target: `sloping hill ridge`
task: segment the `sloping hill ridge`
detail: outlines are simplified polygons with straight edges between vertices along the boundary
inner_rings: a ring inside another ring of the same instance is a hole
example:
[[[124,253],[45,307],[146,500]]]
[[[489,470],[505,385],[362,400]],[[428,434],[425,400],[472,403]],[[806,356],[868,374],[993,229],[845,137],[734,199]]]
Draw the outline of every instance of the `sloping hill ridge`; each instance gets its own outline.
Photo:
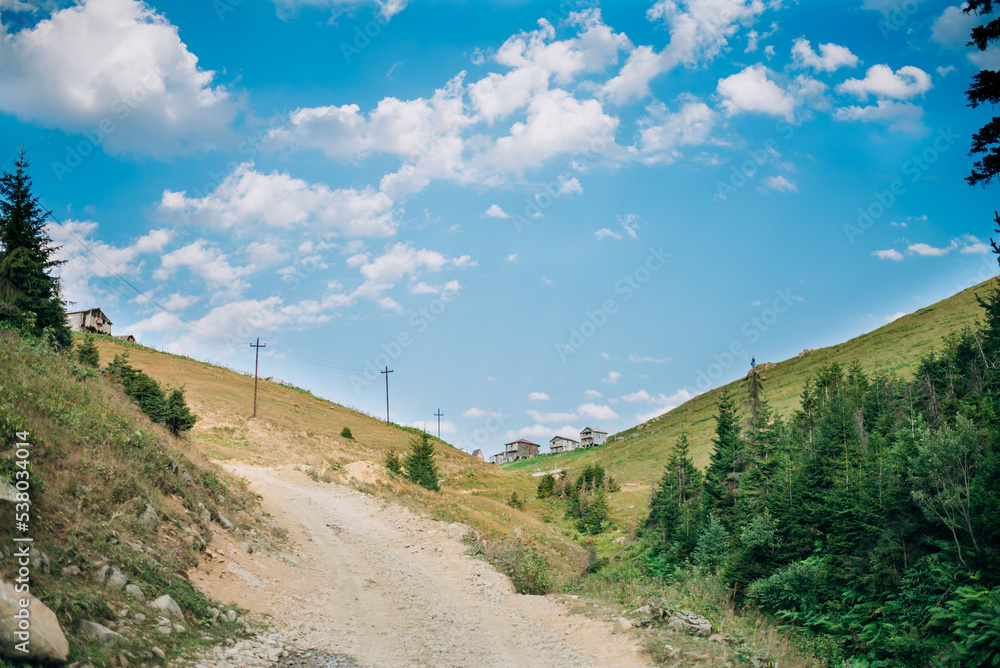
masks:
[[[923,356],[941,345],[949,334],[975,325],[983,312],[976,300],[976,294],[984,295],[996,283],[990,279],[939,302],[902,317],[875,330],[830,347],[806,351],[793,358],[766,367],[764,375],[766,395],[773,408],[785,418],[799,406],[800,393],[807,378],[816,376],[821,368],[832,363],[847,365],[858,359],[868,373],[883,371],[903,376],[912,373]],[[593,449],[543,457],[506,466],[509,470],[532,472],[599,463],[620,480],[646,485],[659,476],[675,441],[683,433],[687,434],[696,466],[705,467],[711,453],[715,424],[713,416],[722,387],[701,394],[667,413],[610,437],[607,445]],[[744,396],[743,379],[725,385],[741,400]]]

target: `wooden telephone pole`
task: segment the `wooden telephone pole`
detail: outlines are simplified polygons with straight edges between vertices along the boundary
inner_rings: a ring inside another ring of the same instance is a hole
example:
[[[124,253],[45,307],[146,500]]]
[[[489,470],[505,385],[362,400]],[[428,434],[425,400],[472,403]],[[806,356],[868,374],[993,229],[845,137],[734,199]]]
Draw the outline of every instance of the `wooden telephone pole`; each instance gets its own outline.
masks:
[[[259,348],[266,347],[266,343],[261,345],[259,337],[258,337],[255,344],[250,344],[250,347],[255,347],[255,368],[254,381],[255,379],[254,389],[253,418],[256,418],[257,402],[258,369],[259,357]]]
[[[441,418],[443,415],[439,408],[435,414],[433,414],[437,417],[438,427],[438,438],[440,441],[441,435]]]
[[[389,395],[388,374],[393,372],[393,370],[389,370],[387,366],[386,366],[385,370],[380,372],[385,375],[386,381],[386,422],[389,423]]]

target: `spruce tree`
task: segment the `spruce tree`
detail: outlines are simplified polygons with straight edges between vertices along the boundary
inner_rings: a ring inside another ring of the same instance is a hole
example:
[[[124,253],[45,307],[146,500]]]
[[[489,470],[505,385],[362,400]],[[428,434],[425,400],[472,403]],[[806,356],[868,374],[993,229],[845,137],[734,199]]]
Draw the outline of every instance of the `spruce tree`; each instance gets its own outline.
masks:
[[[743,450],[740,435],[739,417],[736,410],[735,400],[729,388],[723,388],[717,405],[716,424],[716,436],[713,440],[714,447],[705,476],[704,492],[702,496],[703,508],[706,514],[714,514],[726,529],[732,528],[735,522],[739,477],[743,470]]]
[[[684,558],[694,547],[701,524],[700,499],[702,490],[702,474],[694,465],[689,452],[689,445],[686,434],[682,434],[675,444],[672,454],[650,503],[650,513],[647,525],[654,533],[662,550],[670,551],[675,558]]]
[[[183,389],[173,389],[168,396],[166,403],[166,414],[165,425],[173,434],[178,435],[184,431],[190,430],[196,422],[197,418],[190,410],[186,403],[184,395]]]
[[[100,363],[99,351],[91,338],[85,337],[78,345],[76,351],[78,361],[82,364],[95,368],[99,367]]]
[[[64,311],[64,305],[59,295],[59,280],[50,273],[62,263],[52,258],[56,250],[44,227],[48,213],[40,206],[38,198],[32,194],[31,178],[28,174],[28,165],[23,148],[14,162],[14,171],[0,173],[0,324],[23,330],[39,337],[48,337],[59,347],[71,345],[71,338]]]
[[[404,462],[407,478],[413,482],[427,489],[434,491],[439,491],[438,476],[437,468],[434,462],[434,448],[426,433],[422,433],[419,438],[411,440],[411,452],[405,457]]]

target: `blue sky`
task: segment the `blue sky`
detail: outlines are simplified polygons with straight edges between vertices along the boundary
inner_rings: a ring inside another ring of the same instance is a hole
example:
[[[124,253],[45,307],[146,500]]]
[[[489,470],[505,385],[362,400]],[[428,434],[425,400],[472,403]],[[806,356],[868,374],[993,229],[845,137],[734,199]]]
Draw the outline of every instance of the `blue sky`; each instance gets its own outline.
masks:
[[[392,420],[437,428],[433,412],[443,410],[442,436],[459,447],[496,452],[505,441],[524,436],[539,443],[592,426],[613,433],[661,413],[696,393],[746,374],[750,359],[778,361],[873,329],[996,273],[986,245],[995,201],[988,190],[966,186],[969,138],[990,113],[965,107],[963,92],[979,67],[1000,67],[996,53],[974,53],[964,46],[973,21],[958,6],[929,0],[569,2],[425,0],[305,0],[182,2],[0,0],[0,135],[7,165],[22,144],[32,162],[36,190],[60,222],[50,233],[63,247],[63,295],[78,307],[102,306],[118,333],[133,333],[142,343],[251,370],[254,338],[263,340],[262,376],[276,376],[373,415],[385,415],[382,368],[389,365]]]

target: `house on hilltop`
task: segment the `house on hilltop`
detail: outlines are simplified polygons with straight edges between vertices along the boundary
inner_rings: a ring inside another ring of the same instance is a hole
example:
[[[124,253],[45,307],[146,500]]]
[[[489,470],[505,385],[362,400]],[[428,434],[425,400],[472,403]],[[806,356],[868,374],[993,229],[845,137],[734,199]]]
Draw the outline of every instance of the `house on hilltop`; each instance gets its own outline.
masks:
[[[67,324],[71,331],[78,332],[86,332],[110,335],[112,323],[108,317],[104,314],[100,308],[93,308],[67,312],[66,317]]]
[[[575,440],[557,435],[549,441],[550,453],[559,453],[570,452],[580,447],[580,442]]]
[[[485,461],[484,452],[480,449],[475,449],[472,453],[472,457],[477,458],[480,460]]]
[[[605,443],[607,439],[607,432],[587,427],[580,432],[581,439],[580,446],[584,448],[601,445]]]
[[[505,444],[505,450],[504,452],[506,461],[513,462],[532,458],[538,455],[540,446],[524,439],[518,439],[518,440]]]
[[[503,452],[490,456],[490,463],[496,465],[503,464],[507,462],[506,457],[504,452]]]

